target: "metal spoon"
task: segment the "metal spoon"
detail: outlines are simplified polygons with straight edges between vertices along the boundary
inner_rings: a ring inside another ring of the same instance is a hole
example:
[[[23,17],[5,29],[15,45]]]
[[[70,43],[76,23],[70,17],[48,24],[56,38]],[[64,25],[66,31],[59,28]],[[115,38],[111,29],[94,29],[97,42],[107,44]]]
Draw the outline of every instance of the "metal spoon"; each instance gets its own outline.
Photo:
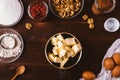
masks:
[[[16,73],[12,78],[11,80],[15,80],[15,78],[19,75],[23,74],[25,71],[25,66],[22,65],[20,66],[16,69]]]

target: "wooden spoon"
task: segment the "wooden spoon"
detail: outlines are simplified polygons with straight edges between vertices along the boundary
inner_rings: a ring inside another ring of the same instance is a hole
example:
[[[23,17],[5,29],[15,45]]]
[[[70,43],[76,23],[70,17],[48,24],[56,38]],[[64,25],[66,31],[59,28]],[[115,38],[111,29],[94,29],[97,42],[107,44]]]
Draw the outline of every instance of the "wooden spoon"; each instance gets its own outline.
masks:
[[[23,74],[25,71],[25,66],[22,65],[20,66],[16,69],[16,73],[12,78],[11,80],[15,80],[15,78],[19,75]]]

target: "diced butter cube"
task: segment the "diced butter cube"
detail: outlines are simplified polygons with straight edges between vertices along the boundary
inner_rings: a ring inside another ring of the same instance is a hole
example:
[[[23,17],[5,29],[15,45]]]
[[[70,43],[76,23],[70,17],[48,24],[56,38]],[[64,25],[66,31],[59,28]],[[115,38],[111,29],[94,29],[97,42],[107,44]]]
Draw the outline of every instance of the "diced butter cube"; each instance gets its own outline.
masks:
[[[58,41],[58,38],[54,37],[52,37],[51,42],[52,45],[56,46]]]
[[[82,48],[80,45],[81,44],[74,44],[76,45],[72,46],[72,50],[73,50],[76,55]]]
[[[65,40],[64,39],[62,35],[60,34],[56,37],[61,41]]]
[[[65,56],[65,55],[67,51],[66,50],[62,48],[59,53],[59,57],[61,57]]]
[[[57,47],[53,47],[53,51],[52,49],[54,55],[58,55],[59,53],[59,48]]]
[[[62,41],[58,41],[57,44],[58,47],[60,48],[64,46],[63,42]]]
[[[61,63],[60,66],[62,68],[63,68],[65,64],[66,64],[69,59],[70,58],[66,58],[66,56]]]
[[[55,57],[53,53],[48,53],[48,57],[53,63],[55,58]]]
[[[55,57],[54,60],[55,63],[61,63],[62,61],[62,59],[58,57]]]
[[[73,56],[75,53],[71,50],[72,51],[67,51],[66,55],[68,58]]]
[[[76,42],[74,38],[66,38],[65,41],[66,45],[72,45],[76,44]]]

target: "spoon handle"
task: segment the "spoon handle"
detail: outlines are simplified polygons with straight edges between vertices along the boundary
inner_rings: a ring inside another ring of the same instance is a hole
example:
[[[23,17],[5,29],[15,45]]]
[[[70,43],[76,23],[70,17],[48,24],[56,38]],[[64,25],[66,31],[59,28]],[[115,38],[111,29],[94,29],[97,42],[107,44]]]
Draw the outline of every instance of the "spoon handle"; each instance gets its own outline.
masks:
[[[18,73],[16,73],[11,79],[11,80],[15,80],[15,79],[18,75]]]

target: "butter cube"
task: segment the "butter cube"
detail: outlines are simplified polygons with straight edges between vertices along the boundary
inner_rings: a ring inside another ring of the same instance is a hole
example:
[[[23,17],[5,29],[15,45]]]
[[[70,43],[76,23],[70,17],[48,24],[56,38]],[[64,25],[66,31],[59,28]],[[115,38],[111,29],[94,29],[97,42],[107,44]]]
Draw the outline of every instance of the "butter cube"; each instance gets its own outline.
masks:
[[[55,57],[54,60],[55,63],[61,63],[62,61],[62,59],[58,57]]]
[[[52,49],[54,55],[58,55],[59,53],[59,48],[57,47],[53,47],[53,51]]]
[[[55,57],[53,53],[48,53],[48,57],[53,63],[55,58]]]
[[[51,39],[51,44],[54,46],[56,46],[58,41],[58,38],[54,37]]]
[[[68,50],[66,50],[62,48],[59,53],[59,57],[61,57],[65,56],[65,55],[67,51]]]
[[[76,44],[76,42],[74,38],[66,38],[65,41],[66,45],[71,45],[69,46]]]
[[[60,33],[57,37],[59,41],[63,41],[64,39],[62,35]]]
[[[80,45],[81,44],[74,44],[76,45],[72,46],[72,50],[73,50],[76,55],[82,48]]]
[[[64,46],[63,42],[62,41],[58,41],[57,44],[58,47],[60,48]]]
[[[75,53],[71,50],[72,51],[67,51],[66,55],[68,58],[74,56]]]
[[[63,68],[65,64],[66,64],[69,59],[70,58],[66,58],[66,56],[61,63],[60,66],[62,68]]]

